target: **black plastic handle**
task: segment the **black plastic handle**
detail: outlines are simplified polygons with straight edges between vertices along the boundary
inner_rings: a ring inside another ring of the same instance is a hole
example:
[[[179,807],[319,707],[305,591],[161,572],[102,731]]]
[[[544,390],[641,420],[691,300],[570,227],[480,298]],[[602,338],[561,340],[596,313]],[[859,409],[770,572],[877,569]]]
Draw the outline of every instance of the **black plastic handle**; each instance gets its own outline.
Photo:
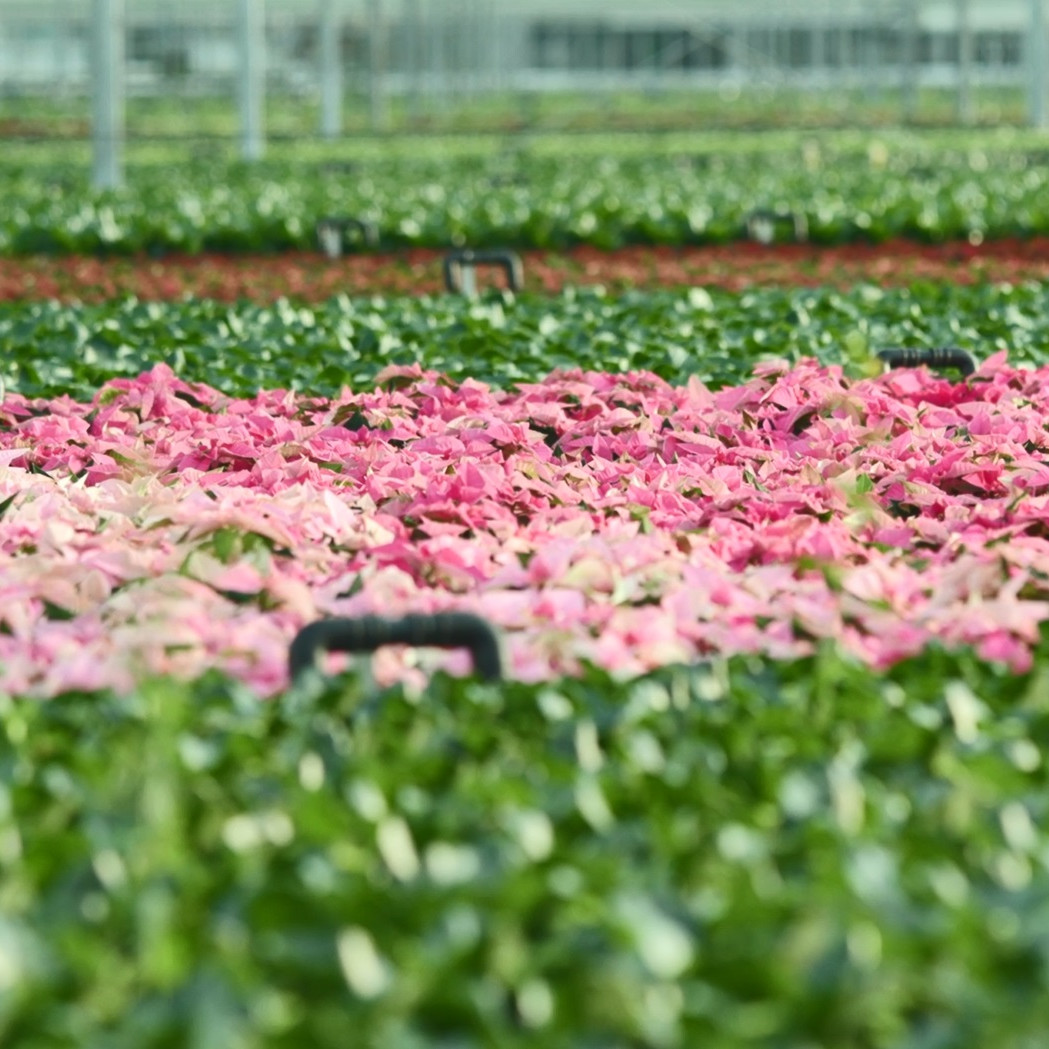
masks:
[[[463,293],[463,269],[485,265],[498,267],[505,273],[508,287],[513,291],[519,291],[523,286],[523,266],[520,256],[515,252],[507,250],[477,250],[464,249],[448,253],[443,260],[443,270],[446,289],[450,292]]]
[[[403,644],[419,647],[428,646],[469,649],[476,674],[485,681],[496,681],[502,678],[502,663],[497,635],[491,625],[481,617],[468,613],[444,612],[432,614],[410,614],[400,619],[388,619],[376,616],[321,620],[308,625],[297,634],[289,648],[289,675],[294,682],[305,670],[315,665],[320,651],[357,652],[371,652],[384,645]]]
[[[745,227],[747,237],[751,240],[766,244],[774,242],[776,226],[789,225],[795,241],[800,243],[808,241],[808,222],[804,213],[781,209],[755,209],[746,216]],[[770,231],[770,236],[765,236],[761,233],[764,226]]]
[[[973,374],[976,369],[976,364],[972,356],[965,350],[954,347],[945,348],[896,348],[879,351],[877,355],[889,368],[916,367],[924,365],[935,368],[957,368],[964,377]]]
[[[316,223],[316,233],[320,249],[331,258],[340,258],[349,231],[355,232],[363,244],[374,248],[379,242],[379,228],[374,222],[353,217],[326,217]]]

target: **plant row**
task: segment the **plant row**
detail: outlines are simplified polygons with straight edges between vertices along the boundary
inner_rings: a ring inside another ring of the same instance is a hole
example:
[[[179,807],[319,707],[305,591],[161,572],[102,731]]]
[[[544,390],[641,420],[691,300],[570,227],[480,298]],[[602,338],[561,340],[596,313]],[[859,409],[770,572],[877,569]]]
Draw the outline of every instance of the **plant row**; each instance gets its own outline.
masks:
[[[484,155],[366,157],[333,166],[295,161],[273,161],[254,167],[200,161],[131,171],[126,191],[100,193],[88,189],[80,166],[41,170],[8,163],[0,177],[6,205],[0,219],[0,254],[277,251],[317,248],[315,223],[328,216],[356,217],[376,224],[381,248],[467,245],[554,248],[587,243],[607,250],[627,244],[727,243],[747,236],[747,218],[756,210],[782,211],[803,218],[809,239],[821,244],[902,236],[927,241],[1049,234],[1049,168],[1026,152],[997,152],[991,139],[985,149],[936,145],[858,150],[836,148],[832,139],[826,146],[719,154],[666,152],[590,155],[564,143],[551,151],[530,150]],[[790,221],[770,230],[768,235],[787,240],[795,235]],[[352,242],[348,250],[368,250],[368,245]]]
[[[287,685],[285,655],[291,632],[322,616],[460,610],[479,613],[506,630],[513,676],[529,680],[557,678],[590,663],[628,676],[713,653],[799,658],[823,640],[877,668],[918,653],[931,643],[975,646],[983,657],[1026,670],[1041,620],[1049,619],[1049,554],[1043,522],[1049,487],[1043,372],[1008,369],[1002,355],[962,385],[912,372],[853,383],[811,361],[792,370],[771,366],[749,383],[714,393],[696,381],[677,389],[644,372],[624,376],[571,372],[501,394],[469,379],[460,386],[417,369],[389,369],[379,377],[389,389],[326,400],[278,392],[243,401],[179,380],[163,365],[134,381],[115,380],[89,404],[7,397],[0,420],[0,551],[5,598],[0,616],[0,688],[20,696],[107,687],[128,690],[142,673],[194,677],[217,666],[269,694]]]
[[[477,302],[455,297],[336,299],[311,307],[282,300],[270,305],[228,304],[203,300],[169,303],[122,301],[85,307],[48,302],[0,304],[0,382],[26,396],[88,399],[110,378],[135,376],[162,362],[188,382],[203,382],[236,396],[252,396],[261,389],[293,389],[303,393],[335,397],[344,387],[369,388],[382,368],[417,364],[459,380],[471,378],[500,387],[541,378],[553,370],[650,371],[677,385],[695,377],[714,388],[744,381],[759,361],[815,358],[825,364],[844,364],[858,374],[878,366],[871,354],[885,347],[960,345],[980,359],[1006,347],[1014,367],[1045,363],[1049,334],[1042,283],[1017,285],[921,285],[891,290],[862,285],[852,290],[766,288],[738,294],[704,289],[611,296],[599,290],[569,291],[555,299],[492,294]]]
[[[1049,1024],[1045,919],[1049,649],[1042,648],[1036,674],[1012,678],[967,656],[930,651],[879,676],[830,651],[779,666],[738,658],[715,668],[676,669],[625,684],[595,670],[556,685],[484,686],[437,676],[422,699],[399,689],[371,696],[353,676],[267,704],[215,674],[187,687],[156,680],[125,696],[73,694],[44,703],[0,702],[0,769],[4,975],[0,1038],[26,1049],[152,1049],[183,1044],[316,1049],[387,1045],[434,1049],[532,1045],[710,1047],[813,1045],[991,1044],[1011,1049],[1037,1044]]]
[[[867,281],[900,288],[921,281],[951,281],[966,284],[995,281],[1018,283],[1049,278],[1049,237],[992,240],[977,246],[962,242],[920,245],[898,239],[878,245],[854,243],[836,246],[738,244],[687,247],[639,246],[607,252],[583,246],[563,252],[522,252],[524,289],[557,293],[568,287],[599,285],[615,293],[650,288],[716,287],[737,291],[771,285],[850,288]],[[334,260],[311,251],[265,255],[176,255],[160,258],[137,256],[0,257],[0,301],[58,300],[100,302],[134,296],[143,300],[164,301],[193,297],[269,304],[283,298],[315,304],[344,293],[356,296],[440,294],[445,291],[444,253],[425,248],[407,251],[344,255]],[[481,266],[477,274],[477,285],[504,286],[506,275]]]

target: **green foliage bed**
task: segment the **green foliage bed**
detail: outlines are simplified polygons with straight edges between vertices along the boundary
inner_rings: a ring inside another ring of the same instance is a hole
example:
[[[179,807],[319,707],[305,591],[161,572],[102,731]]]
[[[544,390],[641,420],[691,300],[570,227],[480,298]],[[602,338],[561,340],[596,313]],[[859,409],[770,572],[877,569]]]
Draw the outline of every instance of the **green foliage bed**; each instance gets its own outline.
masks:
[[[367,697],[355,678],[309,687],[268,705],[217,679],[182,688],[158,681],[129,697],[72,696],[46,703],[0,702],[0,849],[5,871],[0,887],[0,1035],[18,1047],[289,1046],[824,1046],[1036,1046],[1048,1025],[1045,741],[1049,732],[1049,661],[1044,650],[1031,677],[1013,680],[970,659],[931,652],[879,679],[829,653],[789,667],[746,663],[666,672],[624,685],[596,673],[554,686],[488,686],[436,679],[420,698],[399,691]]]
[[[357,216],[377,222],[384,247],[468,244],[552,248],[583,243],[609,248],[629,243],[662,244],[724,243],[740,238],[751,209],[785,209],[805,215],[812,241],[826,243],[905,236],[925,240],[1026,235],[1049,232],[1049,210],[1044,145],[1024,135],[984,135],[859,137],[855,135],[745,137],[725,148],[725,136],[675,136],[667,140],[551,137],[490,143],[485,150],[456,141],[421,143],[405,137],[377,153],[374,144],[340,149],[285,151],[254,167],[223,160],[188,159],[132,165],[126,191],[99,194],[87,188],[87,164],[64,161],[46,168],[13,150],[0,166],[5,205],[0,221],[0,253],[182,251],[274,251],[315,247],[315,222],[328,214]]]
[[[346,386],[365,387],[389,364],[419,364],[459,379],[470,377],[498,386],[537,379],[554,369],[649,370],[677,384],[695,375],[714,388],[744,380],[761,358],[814,356],[826,363],[863,363],[871,352],[889,346],[961,346],[980,358],[1005,348],[1013,365],[1043,364],[1049,339],[1049,318],[1044,311],[1045,285],[1033,282],[1020,285],[918,285],[897,290],[863,286],[847,292],[822,289],[763,289],[741,294],[701,289],[610,296],[598,290],[571,291],[558,298],[491,294],[476,303],[458,297],[367,299],[336,298],[325,304],[227,305],[206,300],[164,304],[128,300],[101,305],[0,304],[0,380],[28,396],[89,396],[110,377],[134,376],[163,360],[188,381],[202,381],[236,395],[252,395],[260,388],[288,388],[330,396]]]

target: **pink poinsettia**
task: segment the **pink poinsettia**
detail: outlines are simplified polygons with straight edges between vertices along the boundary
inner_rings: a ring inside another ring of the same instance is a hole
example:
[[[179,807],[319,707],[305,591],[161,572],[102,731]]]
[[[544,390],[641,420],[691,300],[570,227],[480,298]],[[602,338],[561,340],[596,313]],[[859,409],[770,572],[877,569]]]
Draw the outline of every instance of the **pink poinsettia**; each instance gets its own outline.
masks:
[[[377,389],[328,400],[272,390],[243,401],[181,380],[165,367],[103,387],[91,404],[7,397],[0,407],[0,568],[0,688],[41,697],[73,688],[129,687],[139,675],[159,672],[192,677],[216,665],[268,695],[285,685],[287,643],[298,628],[320,615],[396,614],[462,608],[485,615],[504,629],[511,673],[531,681],[571,672],[590,662],[627,675],[667,663],[748,651],[795,659],[828,638],[872,666],[885,667],[935,642],[974,646],[983,657],[1023,669],[1049,611],[1049,444],[1044,426],[1049,372],[1011,370],[1001,360],[959,385],[913,370],[855,383],[812,362],[768,365],[740,387],[712,392],[696,380],[676,388],[647,373],[566,372],[504,392],[470,381],[457,385],[417,367],[388,369]],[[419,674],[415,656],[396,650],[377,661],[380,675]],[[343,423],[356,414],[368,424],[351,431]]]

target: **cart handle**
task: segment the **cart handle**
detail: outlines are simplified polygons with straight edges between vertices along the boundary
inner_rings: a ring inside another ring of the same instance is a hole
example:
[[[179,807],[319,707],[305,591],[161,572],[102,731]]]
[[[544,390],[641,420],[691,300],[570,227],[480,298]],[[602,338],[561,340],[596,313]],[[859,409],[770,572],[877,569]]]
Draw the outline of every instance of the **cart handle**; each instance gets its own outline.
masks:
[[[502,678],[502,663],[498,638],[492,626],[480,617],[469,613],[441,612],[433,614],[409,614],[400,619],[390,619],[374,616],[320,620],[305,626],[293,639],[289,653],[289,668],[291,680],[296,681],[304,671],[315,665],[320,651],[357,652],[371,652],[384,645],[403,644],[419,647],[469,648],[475,672],[484,681],[496,681]]]
[[[974,359],[967,351],[954,347],[946,348],[898,348],[879,351],[877,355],[890,368],[927,366],[942,368],[957,368],[964,377],[974,373],[976,366]]]
[[[353,217],[341,217],[331,216],[320,219],[316,225],[316,235],[320,249],[331,258],[341,257],[347,234],[351,231],[355,232],[364,246],[375,247],[379,242],[379,230],[377,224],[371,221]]]
[[[505,273],[508,287],[515,292],[521,290],[524,284],[522,259],[516,252],[505,250],[478,250],[464,249],[448,253],[443,259],[443,270],[446,289],[454,293],[463,293],[463,271],[468,268],[475,269],[481,265],[488,265],[500,268]]]

